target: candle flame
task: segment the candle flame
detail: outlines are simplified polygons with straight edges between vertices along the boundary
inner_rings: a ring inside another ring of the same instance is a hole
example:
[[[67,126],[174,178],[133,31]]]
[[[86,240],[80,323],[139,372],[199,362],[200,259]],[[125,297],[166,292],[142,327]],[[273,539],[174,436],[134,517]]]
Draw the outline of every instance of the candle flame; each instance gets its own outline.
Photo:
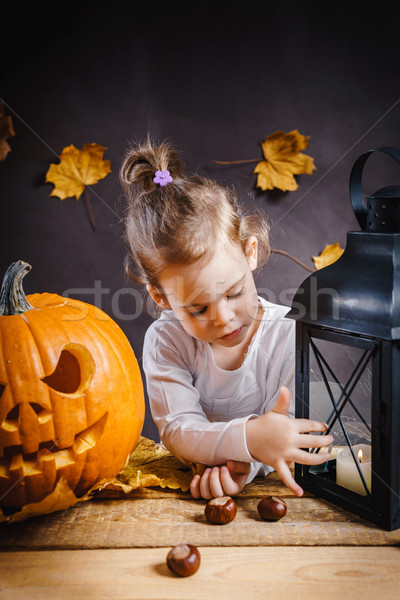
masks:
[[[358,458],[358,460],[361,464],[363,456],[363,452],[362,449],[359,449],[357,456]]]

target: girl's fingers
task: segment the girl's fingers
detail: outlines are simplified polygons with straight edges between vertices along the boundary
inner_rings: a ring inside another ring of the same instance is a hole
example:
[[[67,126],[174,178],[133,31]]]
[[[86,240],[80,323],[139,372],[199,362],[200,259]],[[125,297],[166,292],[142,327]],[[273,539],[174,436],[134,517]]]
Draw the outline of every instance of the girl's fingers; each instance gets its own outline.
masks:
[[[212,497],[220,497],[225,495],[223,488],[221,484],[220,475],[220,467],[214,467],[211,471],[209,478],[209,486]]]
[[[223,487],[224,493],[223,495],[227,495],[231,496],[236,494],[240,491],[240,487],[237,482],[235,482],[232,478],[230,471],[227,466],[223,466],[220,471],[220,475],[221,481]]]
[[[190,491],[194,499],[198,499],[201,497],[200,492],[200,475],[195,475],[191,482],[190,487]]]
[[[323,463],[329,460],[331,457],[327,452],[321,453],[309,452],[302,450],[298,450],[293,453],[293,461],[301,464],[308,465],[318,465]]]
[[[207,468],[201,477],[200,482],[200,493],[202,498],[206,499],[210,499],[213,497],[211,493],[209,482],[210,472],[211,474],[211,469]]]
[[[288,465],[285,461],[281,461],[276,465],[276,470],[283,483],[299,497],[303,495],[303,490],[297,483],[294,479],[290,469]]]
[[[321,435],[299,434],[299,441],[298,448],[319,448],[326,447],[333,443],[333,437],[330,435]]]
[[[298,433],[319,432],[323,432],[327,431],[328,427],[326,423],[321,422],[312,420],[298,418],[293,420],[293,423]]]
[[[276,403],[272,411],[273,412],[285,415],[289,415],[288,414],[290,403],[290,393],[289,389],[284,385],[280,390],[280,394]]]

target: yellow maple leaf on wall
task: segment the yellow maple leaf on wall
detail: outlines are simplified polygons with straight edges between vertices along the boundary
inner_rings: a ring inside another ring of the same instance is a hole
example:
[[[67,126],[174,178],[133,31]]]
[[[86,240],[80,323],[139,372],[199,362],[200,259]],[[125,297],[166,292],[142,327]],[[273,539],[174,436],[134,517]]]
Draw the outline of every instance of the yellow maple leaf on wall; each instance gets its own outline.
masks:
[[[95,184],[102,179],[111,171],[110,160],[103,160],[103,155],[106,148],[96,143],[88,143],[83,145],[82,150],[77,149],[73,144],[64,148],[60,156],[60,164],[51,164],[46,176],[46,182],[53,183],[55,187],[50,194],[50,196],[55,196],[62,200],[75,196],[76,200],[78,201],[84,190],[91,223],[94,231],[96,229],[96,225],[89,195],[87,191],[86,186]]]
[[[303,136],[296,129],[288,133],[278,131],[268,136],[262,144],[262,148],[265,159],[257,164],[253,172],[258,175],[257,180],[257,187],[260,187],[263,191],[277,188],[283,191],[293,191],[297,189],[298,185],[294,177],[295,175],[304,174],[311,174],[316,167],[312,158],[301,151],[308,147],[310,136]]]
[[[317,270],[321,269],[333,263],[340,258],[344,251],[344,249],[340,247],[339,243],[332,244],[326,245],[324,249],[319,256],[314,256],[312,257],[314,265]]]
[[[51,164],[46,176],[46,182],[53,183],[55,187],[50,194],[50,196],[56,196],[61,200],[75,196],[77,201],[82,194],[86,185],[91,185],[96,183],[105,177],[111,171],[110,160],[103,160],[103,155],[106,148],[96,143],[83,144],[82,150],[77,149],[74,145],[67,146],[62,151],[59,164]]]
[[[301,152],[308,147],[310,136],[303,136],[296,129],[288,133],[282,131],[278,131],[268,136],[261,145],[265,160],[259,161],[259,159],[245,159],[225,161],[214,160],[215,164],[231,165],[235,164],[258,163],[252,172],[257,175],[257,186],[265,191],[277,188],[283,191],[293,191],[297,189],[298,185],[294,176],[305,173],[310,175],[316,167],[313,158]]]

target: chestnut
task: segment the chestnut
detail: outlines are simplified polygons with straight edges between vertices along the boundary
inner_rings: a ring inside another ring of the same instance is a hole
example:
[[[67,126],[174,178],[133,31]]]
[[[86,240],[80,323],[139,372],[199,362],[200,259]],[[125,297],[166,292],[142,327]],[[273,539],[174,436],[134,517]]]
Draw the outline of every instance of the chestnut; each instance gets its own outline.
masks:
[[[167,565],[169,569],[177,575],[183,577],[190,576],[197,572],[200,565],[200,554],[196,546],[189,544],[181,543],[172,548],[167,555]]]
[[[284,517],[287,511],[287,505],[283,500],[276,496],[267,496],[260,500],[257,506],[257,510],[262,518],[267,521],[276,521]]]
[[[235,501],[231,497],[227,496],[214,498],[209,501],[205,508],[205,515],[208,521],[214,524],[226,524],[231,522],[236,517],[237,511],[237,507]]]

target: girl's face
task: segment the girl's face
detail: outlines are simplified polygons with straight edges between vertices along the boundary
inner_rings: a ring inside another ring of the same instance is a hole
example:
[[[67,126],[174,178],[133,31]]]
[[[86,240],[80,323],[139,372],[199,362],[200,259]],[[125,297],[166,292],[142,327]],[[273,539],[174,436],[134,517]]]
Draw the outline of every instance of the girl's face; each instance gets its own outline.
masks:
[[[150,286],[146,287],[154,300],[163,308],[171,308],[187,332],[194,337],[211,344],[230,348],[245,342],[254,334],[255,322],[258,312],[258,298],[252,272],[257,267],[257,239],[253,237],[248,240],[245,255],[240,245],[228,244],[217,249],[210,261],[205,264],[200,262],[188,265],[171,265],[164,270],[160,278],[161,292]]]

